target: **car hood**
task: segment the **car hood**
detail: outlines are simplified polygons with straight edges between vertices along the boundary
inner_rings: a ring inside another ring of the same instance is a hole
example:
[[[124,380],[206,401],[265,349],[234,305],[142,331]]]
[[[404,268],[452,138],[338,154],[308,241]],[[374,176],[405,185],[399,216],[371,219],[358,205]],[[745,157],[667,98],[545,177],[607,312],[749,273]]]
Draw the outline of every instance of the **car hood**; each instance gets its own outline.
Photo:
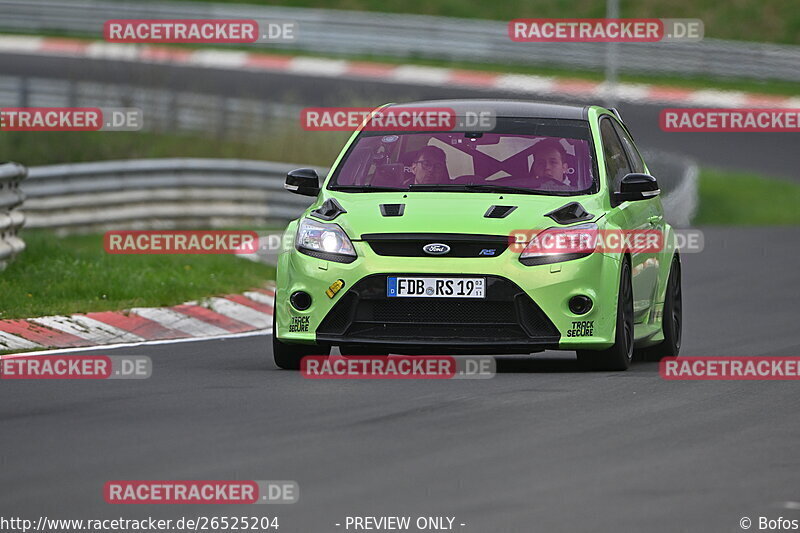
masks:
[[[571,196],[556,196],[489,193],[431,192],[396,192],[346,193],[325,191],[310,209],[316,209],[330,198],[334,198],[346,212],[337,216],[333,221],[342,227],[353,240],[361,240],[363,234],[384,233],[446,233],[499,235],[506,236],[516,230],[536,230],[560,225],[545,214],[577,201],[592,215],[585,220],[597,220],[604,212],[599,195]],[[492,206],[512,206],[517,207],[501,218],[489,218],[485,216]],[[381,204],[400,204],[404,205],[402,216],[385,216],[381,209]]]

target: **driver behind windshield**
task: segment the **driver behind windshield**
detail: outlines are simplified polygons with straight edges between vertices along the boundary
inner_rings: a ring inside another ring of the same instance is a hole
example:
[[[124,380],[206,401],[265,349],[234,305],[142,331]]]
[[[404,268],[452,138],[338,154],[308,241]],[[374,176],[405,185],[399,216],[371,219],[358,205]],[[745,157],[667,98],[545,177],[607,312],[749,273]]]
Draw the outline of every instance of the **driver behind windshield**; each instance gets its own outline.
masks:
[[[532,188],[541,189],[563,188],[571,185],[568,175],[569,168],[566,161],[567,156],[566,151],[563,146],[559,141],[552,139],[545,139],[534,145],[533,152],[534,160],[532,170],[532,176],[534,184]]]
[[[446,161],[446,154],[442,149],[434,146],[426,146],[418,151],[411,165],[411,169],[414,176],[413,184],[442,184],[448,181]]]

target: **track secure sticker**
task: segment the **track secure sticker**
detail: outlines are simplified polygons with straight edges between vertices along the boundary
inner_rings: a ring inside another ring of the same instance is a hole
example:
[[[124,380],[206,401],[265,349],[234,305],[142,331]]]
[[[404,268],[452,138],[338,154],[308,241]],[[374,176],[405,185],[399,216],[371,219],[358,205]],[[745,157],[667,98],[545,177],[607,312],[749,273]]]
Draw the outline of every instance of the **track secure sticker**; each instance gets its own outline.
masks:
[[[572,321],[572,328],[567,331],[567,337],[574,337],[593,336],[593,320],[586,321]]]
[[[298,317],[291,317],[291,321],[289,325],[289,332],[309,332],[309,316],[300,316]]]

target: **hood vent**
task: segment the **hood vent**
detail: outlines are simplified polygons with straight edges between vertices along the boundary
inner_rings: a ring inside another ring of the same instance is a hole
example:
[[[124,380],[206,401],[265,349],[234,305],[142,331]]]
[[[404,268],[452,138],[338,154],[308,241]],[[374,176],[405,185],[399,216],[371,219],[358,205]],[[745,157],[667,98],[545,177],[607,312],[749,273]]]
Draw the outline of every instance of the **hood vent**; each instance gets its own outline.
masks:
[[[594,218],[592,214],[587,212],[581,204],[577,202],[571,202],[557,209],[545,214],[545,216],[552,218],[556,222],[563,225],[590,220]]]
[[[487,211],[484,215],[485,218],[505,218],[509,214],[515,210],[518,206],[506,206],[492,205]]]
[[[405,204],[380,204],[380,208],[381,214],[385,217],[403,216]]]
[[[341,214],[346,213],[346,210],[340,205],[336,199],[330,198],[323,203],[320,207],[310,213],[316,217],[323,220],[330,221],[334,219]]]

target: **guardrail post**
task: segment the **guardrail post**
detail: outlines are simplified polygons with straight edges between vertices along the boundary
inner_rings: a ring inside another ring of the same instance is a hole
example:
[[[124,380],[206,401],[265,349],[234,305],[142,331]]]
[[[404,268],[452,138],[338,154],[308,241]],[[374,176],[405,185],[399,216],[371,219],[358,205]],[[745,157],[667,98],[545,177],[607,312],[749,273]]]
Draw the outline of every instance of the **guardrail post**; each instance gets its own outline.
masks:
[[[19,184],[27,175],[27,168],[17,163],[0,163],[0,270],[5,269],[7,265],[13,258],[24,250],[25,246],[24,242],[17,234],[23,225],[25,220],[23,213],[18,209],[24,201],[25,195],[19,188]]]
[[[71,78],[68,83],[68,107],[78,107],[78,94],[77,81]]]
[[[24,77],[20,77],[18,99],[18,107],[28,107],[30,87],[29,88],[30,82],[28,78],[23,76]]]

